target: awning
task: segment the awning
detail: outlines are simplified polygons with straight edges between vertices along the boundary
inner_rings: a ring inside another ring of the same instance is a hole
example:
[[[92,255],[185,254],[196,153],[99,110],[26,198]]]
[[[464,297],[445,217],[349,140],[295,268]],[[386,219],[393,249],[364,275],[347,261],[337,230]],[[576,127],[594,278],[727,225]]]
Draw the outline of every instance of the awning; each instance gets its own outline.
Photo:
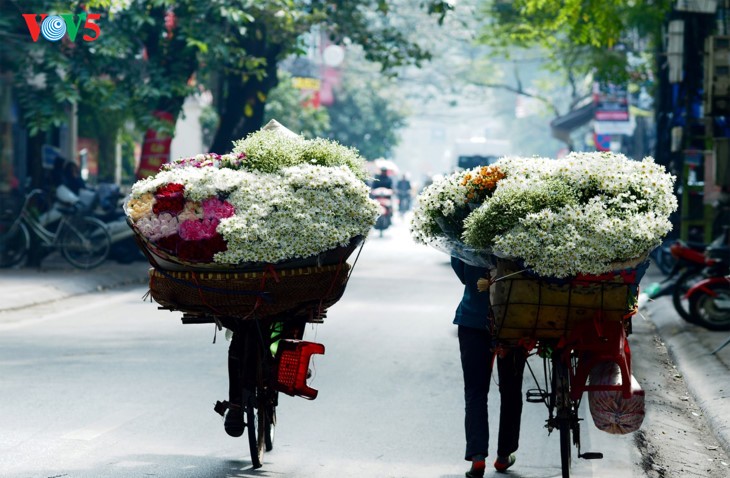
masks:
[[[555,119],[550,122],[552,136],[566,143],[570,143],[569,137],[571,132],[580,127],[586,124],[594,118],[595,110],[595,106],[593,101],[583,106]]]

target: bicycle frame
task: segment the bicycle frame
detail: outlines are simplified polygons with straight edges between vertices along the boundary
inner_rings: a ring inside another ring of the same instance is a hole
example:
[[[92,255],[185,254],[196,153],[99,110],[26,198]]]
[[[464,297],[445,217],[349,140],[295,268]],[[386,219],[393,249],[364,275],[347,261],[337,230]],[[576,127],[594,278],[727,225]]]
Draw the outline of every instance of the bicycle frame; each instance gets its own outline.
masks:
[[[592,337],[582,344],[570,343],[560,340],[540,340],[537,345],[537,351],[531,354],[542,357],[544,382],[541,384],[528,360],[527,366],[538,388],[528,390],[526,401],[533,403],[544,403],[549,411],[545,426],[550,434],[556,429],[560,432],[560,441],[562,478],[570,478],[571,445],[576,447],[578,457],[585,459],[599,459],[603,457],[603,453],[593,452],[581,452],[580,433],[580,418],[578,414],[584,391],[605,390],[621,391],[624,397],[631,397],[630,378],[630,353],[625,333],[625,323],[603,324],[604,328],[597,332],[592,332],[596,325],[588,322],[579,334],[583,337]],[[622,385],[586,385],[587,377],[593,366],[603,361],[615,362],[619,367],[623,376]]]
[[[66,216],[61,217],[58,224],[53,232],[48,229],[24,207],[20,217],[22,221],[36,237],[40,239],[44,246],[51,247],[57,246],[58,239],[64,227],[71,227]]]
[[[231,354],[229,357],[229,374],[236,373],[235,377],[229,375],[232,386],[236,383],[240,390],[241,406],[243,410],[250,454],[253,468],[261,468],[265,451],[273,450],[273,433],[276,422],[276,410],[279,390],[291,395],[290,391],[277,385],[276,349],[280,341],[289,339],[300,340],[304,333],[304,327],[314,316],[310,314],[283,315],[254,319],[241,319],[234,317],[214,316],[206,314],[183,314],[183,323],[216,323],[216,327],[225,327],[234,333],[231,345],[236,371],[230,369]],[[213,409],[225,417],[225,411],[234,404],[219,401]],[[309,389],[315,396],[303,397],[313,399],[316,395],[316,391]]]

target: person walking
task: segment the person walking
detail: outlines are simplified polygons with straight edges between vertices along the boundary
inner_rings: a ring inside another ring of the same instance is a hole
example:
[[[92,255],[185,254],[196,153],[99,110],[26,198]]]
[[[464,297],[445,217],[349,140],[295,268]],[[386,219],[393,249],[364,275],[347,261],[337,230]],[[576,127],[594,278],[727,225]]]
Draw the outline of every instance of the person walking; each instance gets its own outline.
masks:
[[[489,293],[478,291],[477,282],[481,277],[488,277],[489,269],[470,265],[457,258],[451,257],[452,268],[464,286],[464,292],[452,322],[458,326],[458,336],[464,383],[465,411],[466,460],[471,462],[471,469],[465,473],[467,478],[480,478],[484,476],[489,444],[488,396],[495,356],[495,341],[491,332],[490,306]],[[518,449],[523,399],[522,388],[523,374],[527,356],[526,350],[521,347],[514,347],[496,355],[500,401],[500,411],[497,446],[497,456],[493,466],[499,472],[504,472],[516,462],[515,453]]]
[[[412,186],[407,174],[405,172],[396,184],[396,188],[398,196],[399,202],[399,212],[404,213],[410,209],[411,205]]]

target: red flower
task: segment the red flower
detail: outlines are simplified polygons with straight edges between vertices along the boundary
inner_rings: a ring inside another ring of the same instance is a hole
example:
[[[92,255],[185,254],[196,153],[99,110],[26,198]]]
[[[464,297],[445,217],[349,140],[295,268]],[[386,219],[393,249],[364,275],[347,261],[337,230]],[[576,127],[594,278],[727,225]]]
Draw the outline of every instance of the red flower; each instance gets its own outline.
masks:
[[[173,195],[177,193],[182,193],[184,190],[184,185],[177,183],[169,183],[169,184],[162,186],[157,190],[156,195],[164,196]]]
[[[177,257],[183,260],[191,262],[202,262],[209,263],[213,261],[214,254],[227,250],[227,246],[222,236],[216,233],[214,236],[206,239],[191,241],[179,240],[177,247]]]
[[[180,237],[177,233],[161,238],[154,242],[158,247],[166,252],[175,255],[177,248],[177,244],[181,241]]]
[[[160,214],[164,212],[168,212],[172,214],[177,214],[183,210],[185,202],[184,193],[184,188],[183,184],[171,183],[159,188],[155,194],[155,203],[153,206],[153,212],[156,214]]]

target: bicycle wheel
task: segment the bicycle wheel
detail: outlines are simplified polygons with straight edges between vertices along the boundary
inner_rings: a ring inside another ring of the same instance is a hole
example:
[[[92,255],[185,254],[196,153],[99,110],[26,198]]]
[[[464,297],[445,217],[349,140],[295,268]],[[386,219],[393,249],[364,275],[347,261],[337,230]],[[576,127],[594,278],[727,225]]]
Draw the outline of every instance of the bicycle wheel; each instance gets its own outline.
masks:
[[[83,269],[91,269],[97,267],[107,259],[111,246],[111,239],[107,228],[103,222],[95,218],[83,217],[70,219],[61,230],[58,244],[65,259],[76,268]]]
[[[30,235],[26,226],[19,222],[8,222],[2,221],[0,224],[0,268],[5,268],[14,266],[23,262],[27,255],[30,245]]]
[[[248,437],[250,453],[253,467],[255,469],[262,467],[265,444],[264,435],[266,428],[266,422],[265,413],[261,413],[261,411],[254,406],[254,399],[252,396],[246,405],[246,425],[248,429]]]
[[[269,410],[267,410],[271,415],[267,417],[264,430],[265,448],[266,451],[269,452],[273,450],[273,446],[275,431],[275,424],[276,420],[275,413],[275,407],[271,406]]]
[[[556,353],[553,358],[553,389],[556,411],[556,421],[560,436],[560,447],[562,478],[569,478],[571,466],[571,433],[573,426],[573,418],[574,416],[572,403],[569,394],[569,377],[568,368],[560,359],[560,354]]]

